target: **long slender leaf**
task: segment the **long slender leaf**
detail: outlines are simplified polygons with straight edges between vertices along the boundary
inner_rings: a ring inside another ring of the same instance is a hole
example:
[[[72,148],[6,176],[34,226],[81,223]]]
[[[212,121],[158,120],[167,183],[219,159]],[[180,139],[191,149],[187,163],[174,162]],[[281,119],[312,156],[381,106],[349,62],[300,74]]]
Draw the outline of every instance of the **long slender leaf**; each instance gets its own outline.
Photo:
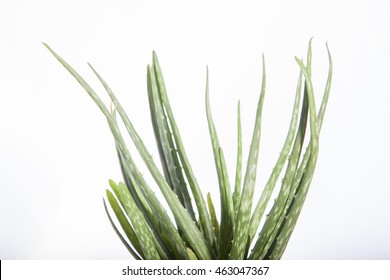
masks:
[[[147,76],[148,83],[149,102],[151,110],[151,117],[157,144],[166,180],[177,195],[180,201],[187,210],[194,221],[196,221],[191,201],[182,172],[182,167],[177,154],[177,149],[175,145],[171,129],[168,124],[161,100],[159,92],[164,85],[160,85],[157,81],[155,72],[153,66],[152,68],[148,67]]]
[[[222,175],[224,185],[228,191],[226,195],[227,195],[227,199],[228,215],[221,215],[221,223],[219,239],[219,259],[227,259],[229,254],[231,250],[231,245],[233,237],[234,221],[234,214],[233,203],[230,188],[229,180],[227,174],[227,169],[225,160],[223,152],[221,148],[217,151],[219,152],[219,156]],[[225,224],[223,218],[228,219]],[[223,208],[220,209],[223,211]],[[222,231],[226,230],[226,232]]]
[[[297,177],[296,173],[300,174],[300,170],[297,171],[300,156],[305,136],[308,111],[308,97],[307,86],[305,82],[304,97],[301,112],[300,122],[290,157],[285,176],[282,182],[282,186],[277,199],[272,209],[253,249],[250,258],[253,259],[260,259],[267,258],[272,250],[277,238],[277,236],[285,219],[286,213],[292,198],[295,197],[295,192],[297,187],[296,183],[293,187],[293,182]],[[306,70],[309,76],[311,76],[311,62],[312,58],[311,45],[311,41],[310,39],[307,57],[307,65]],[[306,166],[305,159],[302,166]],[[302,71],[300,72],[300,78],[301,80]],[[270,221],[272,221],[272,227],[271,225]]]
[[[137,260],[141,260],[141,257],[139,256],[125,239],[117,228],[111,217],[107,208],[107,206],[105,201],[103,198],[103,200],[105,211],[112,226],[114,230],[122,242],[128,250],[133,257]]]
[[[208,193],[207,196],[208,207],[209,209],[211,221],[213,225],[214,233],[215,236],[218,237],[219,237],[219,234],[220,228],[218,220],[216,216],[215,208],[213,203],[212,200],[210,193]],[[218,242],[218,239],[217,240]]]
[[[293,111],[289,129],[284,145],[270,178],[267,183],[257,206],[252,217],[251,224],[251,234],[252,240],[269,199],[278,178],[293,144],[294,142],[294,145],[284,179],[283,179],[281,189],[272,209],[265,222],[259,235],[259,237],[253,249],[251,258],[261,259],[266,253],[269,248],[273,243],[272,234],[276,235],[277,222],[279,219],[283,210],[285,203],[288,197],[297,166],[299,157],[295,156],[296,154],[300,153],[299,148],[300,142],[293,140],[297,130],[301,92],[302,76],[302,71],[299,76],[299,77]],[[302,126],[306,127],[306,122],[301,122]],[[298,129],[297,138],[301,135]]]
[[[263,70],[261,91],[257,108],[255,124],[250,148],[244,181],[239,208],[237,213],[234,231],[234,235],[231,254],[229,256],[230,259],[243,259],[247,250],[246,246],[249,238],[249,225],[252,206],[254,189],[256,178],[258,157],[260,140],[261,129],[262,111],[264,100],[266,85],[266,74],[264,56],[263,57]]]
[[[145,197],[142,191],[137,191],[136,187],[132,183],[132,181],[128,175],[125,169],[124,164],[122,157],[118,148],[117,147],[117,152],[120,166],[125,183],[137,206],[143,214],[149,225],[156,233],[160,233],[160,227],[158,219],[154,213],[153,208]],[[139,185],[142,184],[135,179],[136,175],[133,174],[134,179]],[[118,194],[115,195],[118,197]]]
[[[140,172],[133,171],[135,178],[139,183],[143,187],[136,187],[137,193],[142,193],[145,198],[147,202],[152,208],[152,212],[147,214],[154,215],[158,220],[158,230],[160,234],[161,245],[165,246],[169,244],[170,249],[172,250],[176,258],[184,259],[188,259],[189,257],[186,251],[186,248],[183,240],[174,226],[167,213],[158,200],[153,192],[145,181]],[[128,162],[130,160],[124,161],[122,158],[122,162],[124,162],[124,168],[129,175],[130,169]],[[166,242],[161,241],[165,240]]]
[[[268,257],[273,259],[276,258],[279,253],[284,250],[294,228],[306,197],[307,191],[313,177],[314,169],[316,164],[318,153],[318,142],[317,115],[315,108],[314,95],[310,74],[310,73],[300,59],[296,58],[296,60],[302,71],[305,76],[309,104],[310,126],[311,135],[310,136],[310,142],[299,169],[297,175],[294,180],[292,194],[296,194],[291,199],[291,204],[288,209],[283,225],[273,245],[273,247]]]
[[[213,229],[203,196],[186,154],[176,122],[174,117],[172,111],[167,94],[165,88],[164,82],[160,65],[157,56],[155,52],[153,52],[153,62],[156,75],[158,81],[161,86],[160,89],[160,96],[165,110],[167,114],[177,148],[178,153],[186,175],[186,178],[189,184],[197,207],[199,214],[200,221],[203,231],[205,238],[211,247],[215,242],[215,238],[213,233]]]
[[[151,238],[161,259],[171,259],[173,256],[169,250],[166,245],[168,244],[167,240],[166,240],[163,235],[162,237],[154,232],[154,227],[150,227],[145,216],[140,209],[137,208],[145,220],[146,225],[148,226],[148,230],[151,234]],[[121,182],[120,182],[118,186],[112,181],[110,181],[110,185],[112,189],[113,189],[115,193],[118,193],[118,199],[125,210],[128,209],[126,206],[128,195],[132,196],[131,195],[127,188],[127,186]],[[133,179],[132,177],[131,179],[133,184],[138,191],[140,189],[139,188]],[[124,196],[121,192],[121,188],[126,188],[126,190],[122,190],[122,192],[126,192]],[[127,212],[129,218],[132,220],[130,216],[129,212]],[[137,207],[137,205],[134,206]]]
[[[183,241],[174,227],[167,214],[165,209],[162,206],[138,170],[126,148],[121,151],[122,158],[121,163],[122,163],[128,178],[134,177],[142,187],[140,189],[149,202],[149,203],[154,209],[153,213],[157,216],[160,222],[160,226],[165,229],[166,233],[160,237],[163,239],[169,238],[171,248],[173,249],[176,256],[185,259],[189,258]],[[121,105],[109,86],[91,65],[89,65],[104,86],[111,99],[121,116],[126,125],[127,129],[135,133],[133,136],[140,141],[143,148],[146,152],[146,149],[143,144],[128,118]],[[117,136],[119,142],[123,142],[122,136]],[[147,156],[151,159],[151,155],[147,152]],[[161,177],[159,178],[166,183]],[[153,167],[157,169],[155,165]]]
[[[161,228],[159,220],[154,213],[150,204],[141,191],[137,190],[135,186],[133,185],[132,181],[136,181],[138,185],[140,184],[135,177],[137,177],[133,174],[139,173],[135,165],[134,167],[135,171],[130,174],[133,176],[133,180],[130,177],[126,171],[124,165],[124,159],[122,159],[121,153],[117,145],[116,148],[122,174],[125,183],[137,206],[143,214],[148,224],[152,229],[157,238],[161,240],[162,245],[170,243],[162,241]],[[116,119],[116,108],[113,109],[111,105],[110,112],[113,119],[117,126]],[[118,191],[114,189],[116,196],[119,197]],[[168,250],[166,249],[167,254],[169,254]],[[121,202],[122,206],[123,208],[123,204]]]
[[[294,137],[296,133],[299,116],[299,107],[301,98],[301,86],[302,74],[300,74],[297,87],[296,92],[293,111],[288,132],[281,152],[274,167],[270,177],[266,184],[266,185],[257,204],[251,219],[250,226],[250,240],[252,240],[256,232],[262,217],[271,195],[275,187],[278,178],[284,166],[294,141]],[[275,216],[268,217],[266,222],[264,226],[263,225],[263,230],[270,231],[269,227],[274,224],[273,220],[277,218],[280,206],[276,206],[275,205],[275,209],[278,207],[279,209],[274,211],[276,211]],[[277,200],[277,205],[280,205],[283,200],[281,195],[278,202]],[[288,190],[286,185],[282,192],[286,192],[286,196],[288,194]],[[267,238],[266,236],[262,236],[263,240]],[[291,174],[292,177],[295,174]]]
[[[219,240],[219,259],[226,259],[230,251],[230,245],[233,237],[234,219],[233,201],[232,200],[230,185],[222,150],[219,143],[218,137],[211,113],[209,98],[209,87],[208,70],[207,68],[206,87],[206,111],[209,129],[210,136],[218,178],[220,194],[221,208],[220,233]]]
[[[118,188],[118,191],[128,216],[130,219],[133,226],[143,253],[146,259],[150,259],[155,260],[160,259],[160,256],[155,245],[154,237],[142,214],[137,207],[133,199],[128,191],[126,186],[122,183],[116,186],[114,182],[110,180],[110,185],[114,188]]]
[[[115,214],[123,230],[131,243],[134,247],[137,252],[142,256],[144,256],[140,245],[136,234],[133,228],[127,219],[125,215],[120,207],[118,202],[114,195],[108,190],[106,190],[106,195],[111,207]]]
[[[166,226],[170,230],[168,235],[176,241],[171,243],[180,257],[184,259],[188,257],[185,247],[182,240],[173,226],[166,212],[158,201],[154,194],[147,185],[143,178],[140,174],[133,161],[124,142],[118,127],[114,119],[101,100],[88,84],[72,67],[50,48],[48,45],[44,44],[54,56],[71,74],[86,91],[101,110],[106,117],[109,126],[116,141],[117,148],[119,149],[121,157],[123,157],[122,161],[125,171],[129,178],[135,174],[137,180],[142,183],[144,189],[142,189],[145,193],[148,199],[153,206],[158,216],[163,222],[162,224]],[[109,93],[113,93],[104,82],[103,84],[108,87],[106,88]],[[116,99],[112,94],[111,98]],[[114,106],[118,108],[118,104]],[[122,107],[119,108],[123,111]]]
[[[205,239],[190,216],[166,181],[164,177],[158,169],[152,158],[152,157],[146,148],[121,105],[112,91],[100,76],[95,72],[105,87],[107,92],[118,111],[132,140],[154,179],[158,185],[164,196],[181,229],[182,229],[187,239],[193,247],[199,258],[208,259],[212,258],[212,253],[210,245],[206,243]]]
[[[271,175],[271,176],[265,187],[259,200],[251,220],[251,238],[252,240],[257,230],[259,224],[269,200],[273,190],[275,183],[276,178]],[[306,128],[306,121],[305,104],[309,105],[305,103],[307,95],[307,88],[305,84],[304,96],[305,96],[304,102],[301,113],[301,122],[297,136],[298,137],[302,136],[301,139],[303,143]],[[298,162],[301,149],[300,141],[296,139],[291,157],[293,159],[296,155],[296,159]],[[306,70],[309,76],[311,75],[311,57],[312,59],[311,45],[312,39],[310,39],[309,46],[307,56],[308,65]],[[288,173],[292,173],[294,165],[290,164],[290,169],[287,169]],[[289,181],[290,177],[285,177],[284,185]],[[260,249],[256,248],[253,253],[259,253]],[[276,165],[277,167],[278,163],[282,159],[281,154]],[[299,89],[299,81],[298,85],[297,90]],[[289,162],[291,163],[295,161],[293,160]],[[274,175],[277,174],[273,172]],[[300,78],[301,80],[301,73]],[[290,130],[291,132],[291,125]]]
[[[332,81],[333,71],[333,64],[332,59],[329,48],[327,43],[327,46],[326,44],[328,56],[329,66],[328,76],[327,80],[323,97],[317,118],[318,125],[317,123],[318,131],[319,134],[322,126],[324,116],[328,102],[331,85]]]
[[[239,203],[240,199],[241,189],[242,166],[242,138],[241,119],[240,106],[240,102],[238,102],[237,111],[237,154],[236,167],[236,171],[235,186],[233,195],[234,213],[234,219],[235,219],[238,212]]]
[[[294,192],[290,195],[287,207],[288,212],[284,221],[283,226],[275,243],[273,250],[269,254],[269,258],[280,259],[286,247],[293,230],[297,222],[297,220],[302,209],[314,171],[314,167],[306,167],[311,157],[311,149],[308,149],[305,154],[303,162],[301,164],[300,170],[295,183],[296,185]],[[327,81],[324,94],[319,112],[317,118],[317,131],[319,136],[323,119],[329,96],[331,86],[333,66],[331,56],[327,45],[329,64],[329,69]]]

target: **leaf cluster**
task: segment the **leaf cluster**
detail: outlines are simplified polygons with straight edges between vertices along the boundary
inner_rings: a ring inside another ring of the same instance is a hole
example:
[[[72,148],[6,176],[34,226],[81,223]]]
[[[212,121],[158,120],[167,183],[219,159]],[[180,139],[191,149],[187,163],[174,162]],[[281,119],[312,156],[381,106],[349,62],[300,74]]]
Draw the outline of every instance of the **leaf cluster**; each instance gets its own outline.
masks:
[[[110,222],[120,239],[135,259],[230,259],[234,260],[249,259],[280,259],[288,243],[304,203],[314,172],[318,156],[320,132],[329,95],[332,78],[332,60],[328,48],[329,70],[326,85],[320,108],[317,113],[311,76],[311,67],[312,55],[310,42],[306,62],[296,58],[300,70],[290,124],[282,149],[269,178],[259,198],[254,197],[261,131],[262,113],[266,89],[266,74],[264,58],[262,83],[250,148],[246,166],[242,166],[242,142],[240,102],[237,111],[237,156],[234,186],[230,185],[223,149],[220,145],[209,102],[208,70],[207,72],[205,102],[209,130],[219,185],[221,210],[218,218],[210,193],[205,197],[202,193],[188,159],[169,101],[160,65],[154,51],[152,64],[147,67],[147,85],[151,119],[162,168],[159,168],[144,144],[118,99],[106,82],[93,67],[89,65],[105,89],[113,105],[109,110],[93,89],[73,68],[46,44],[48,49],[79,83],[94,101],[104,115],[114,138],[120,165],[123,175],[123,182],[109,181],[110,189],[106,190],[104,206]],[[154,184],[159,188],[174,218],[172,219],[140,172],[130,153],[118,124],[118,115],[154,180]],[[264,213],[283,169],[287,165],[279,192],[269,213],[264,218]],[[306,136],[308,144],[304,153],[303,147]],[[259,229],[261,219],[265,220],[263,226]],[[118,221],[113,221],[112,212]],[[113,210],[109,212],[107,202]]]

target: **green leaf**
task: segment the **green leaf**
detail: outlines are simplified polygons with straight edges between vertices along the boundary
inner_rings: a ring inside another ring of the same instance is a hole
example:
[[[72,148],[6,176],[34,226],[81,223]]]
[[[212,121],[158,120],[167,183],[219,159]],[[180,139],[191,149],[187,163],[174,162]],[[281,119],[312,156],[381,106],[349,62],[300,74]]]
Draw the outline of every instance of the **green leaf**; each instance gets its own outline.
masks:
[[[144,195],[142,191],[136,189],[136,187],[132,183],[131,177],[127,175],[126,169],[124,165],[124,161],[117,146],[117,153],[119,160],[120,167],[121,169],[125,184],[127,187],[137,206],[143,214],[149,225],[156,233],[160,233],[160,228],[159,221],[154,213],[154,209],[150,204],[148,200]],[[132,173],[133,178],[137,183],[137,185],[142,185],[136,178],[135,172]],[[119,197],[119,193],[115,193],[117,197]]]
[[[249,237],[249,226],[252,204],[254,190],[256,178],[257,166],[259,149],[261,129],[262,110],[264,101],[266,82],[266,75],[264,57],[263,55],[263,69],[262,86],[258,104],[254,129],[248,160],[241,197],[235,224],[233,241],[231,255],[228,257],[233,260],[244,259],[245,256],[247,241]]]
[[[143,185],[143,189],[142,190],[150,203],[154,208],[156,212],[155,213],[162,222],[161,224],[165,226],[165,228],[169,230],[168,236],[174,240],[171,244],[176,250],[177,255],[184,259],[189,258],[182,240],[178,234],[177,230],[173,226],[166,212],[156,198],[154,194],[147,185],[142,176],[139,172],[132,159],[124,142],[116,122],[101,100],[93,90],[83,78],[66,62],[47,45],[45,45],[54,56],[72,75],[86,91],[101,110],[106,117],[108,124],[115,139],[118,150],[119,150],[125,172],[129,178],[135,175],[135,179]],[[112,99],[117,101],[116,98],[108,86],[98,74],[94,71],[98,76]],[[115,105],[115,107],[123,113],[123,109],[118,102],[113,101]],[[142,142],[138,136],[138,141]]]
[[[294,188],[289,198],[286,216],[273,248],[269,253],[269,258],[276,259],[280,259],[282,256],[297,222],[298,218],[303,206],[313,176],[317,155],[318,157],[318,147],[313,146],[310,140],[309,146],[305,154],[297,175],[294,181]],[[333,65],[331,56],[328,47],[329,69],[327,82],[326,84],[325,91],[317,118],[317,137],[319,137],[323,118],[328,100],[331,85]],[[310,66],[306,73],[310,78]],[[301,68],[303,66],[299,63]]]
[[[104,199],[103,200],[105,211],[107,215],[111,225],[118,236],[122,242],[128,250],[133,257],[137,260],[141,260],[141,258],[128,243],[117,228],[111,217],[107,208],[107,206]]]
[[[90,96],[105,116],[108,122],[108,124],[115,139],[117,147],[120,151],[122,155],[126,156],[126,161],[131,159],[130,155],[122,137],[116,122],[114,118],[111,114],[98,96],[95,92],[83,78],[64,60],[56,53],[46,44],[44,44],[47,48],[53,55],[70,73],[78,82],[85,90]],[[129,169],[127,171],[129,178],[133,172]],[[134,170],[134,164],[133,167]]]
[[[184,259],[188,258],[183,241],[174,227],[164,208],[161,205],[145,181],[134,162],[125,144],[122,136],[119,130],[115,115],[116,107],[114,112],[110,113],[110,117],[107,117],[108,122],[115,139],[118,153],[120,159],[121,169],[124,170],[124,176],[125,180],[128,184],[127,186],[141,212],[142,212],[148,224],[153,230],[159,243],[158,245],[158,249],[163,248],[164,252],[159,254],[168,256],[172,255],[166,244],[169,244],[175,255]],[[107,84],[94,68],[89,63],[89,65],[104,87],[110,96],[116,100],[115,96]],[[124,111],[118,101],[119,106],[119,110]],[[164,233],[164,230],[169,232],[169,234]],[[143,186],[139,189],[137,185]],[[168,242],[163,242],[166,241],[168,236]],[[134,186],[133,182],[137,182]],[[151,212],[151,206],[153,209]]]
[[[107,109],[106,107],[98,96],[85,80],[64,60],[47,45],[47,44],[43,43],[43,44],[53,55],[68,71],[78,82],[90,96],[102,112],[107,118],[110,118],[110,113]]]
[[[177,151],[178,153],[185,172],[186,178],[190,186],[197,208],[199,213],[200,223],[202,227],[203,233],[209,245],[212,246],[215,242],[215,238],[213,233],[213,229],[203,196],[186,154],[176,122],[174,117],[172,111],[167,94],[165,88],[161,68],[159,64],[157,56],[155,52],[153,52],[153,62],[154,68],[158,82],[161,85],[160,90],[160,97],[162,101],[165,110],[167,114],[170,126],[171,127],[175,142],[177,146]]]
[[[306,107],[302,110],[300,126],[297,133],[297,128],[300,102],[302,78],[302,71],[299,76],[295,99],[294,106],[289,129],[283,148],[271,175],[265,187],[252,217],[251,224],[251,239],[254,236],[261,219],[275,186],[292,146],[293,148],[286,171],[285,177],[282,181],[282,187],[272,209],[265,222],[262,228],[257,241],[252,251],[250,258],[257,259],[263,259],[271,245],[272,245],[278,229],[278,221],[283,218],[283,209],[291,189],[291,185],[295,175],[302,143],[304,138],[299,136],[303,135],[299,131],[306,128],[307,103],[305,101]],[[297,135],[294,142],[295,134]]]
[[[124,214],[117,201],[113,194],[108,190],[106,190],[106,195],[111,207],[113,210],[123,230],[131,243],[140,255],[144,256],[140,245],[137,237],[131,225]]]
[[[171,189],[158,169],[153,160],[151,155],[147,150],[120,103],[108,85],[90,64],[92,69],[102,83],[110,97],[122,119],[128,132],[145,163],[161,190],[180,227],[192,245],[197,244],[197,253],[206,259],[211,258],[210,250],[203,237],[186,210],[181,204],[175,193]],[[176,254],[182,258],[186,259],[188,256],[184,246],[183,241],[179,236],[177,231],[174,231],[170,221],[165,211],[160,204],[137,169],[130,155],[126,149],[123,149],[125,159],[122,161],[129,164],[123,166],[128,168],[127,174],[135,174],[136,178],[143,186],[141,189],[153,207],[155,207],[155,212],[159,214],[163,226],[167,225],[168,234],[167,236],[174,239],[171,245],[175,250]]]
[[[315,106],[314,92],[312,83],[311,78],[311,74],[304,65],[302,61],[296,57],[295,58],[303,73],[305,77],[308,96],[309,106],[309,110],[311,137],[310,136],[311,144],[311,151],[317,153],[318,153],[318,136],[317,119],[316,104]]]
[[[198,260],[198,259],[195,253],[189,248],[187,248],[188,255],[190,256],[190,260]]]
[[[309,105],[308,104],[308,96],[307,85],[305,82],[304,97],[302,106],[300,123],[294,144],[289,163],[279,196],[283,197],[288,187],[289,192],[287,200],[283,207],[283,213],[280,215],[269,241],[268,251],[255,250],[256,246],[254,247],[252,258],[259,259],[264,258],[268,259],[270,258],[275,259],[275,253],[279,250],[275,250],[279,235],[285,223],[284,223],[288,212],[295,199],[297,190],[304,171],[310,156],[310,150],[308,148],[298,169],[299,161],[306,132],[307,121]],[[309,77],[311,76],[311,63],[312,59],[311,44],[311,39],[310,41],[307,56],[307,62],[306,71]],[[262,255],[259,253],[262,252]]]
[[[164,177],[158,169],[152,158],[128,117],[123,108],[112,91],[100,76],[94,71],[104,86],[125,125],[125,126],[137,149],[152,176],[162,192],[179,226],[183,231],[188,241],[193,247],[200,258],[207,259],[212,259],[212,253],[210,245],[206,243],[205,239],[190,216],[166,181]],[[126,160],[130,162],[133,167],[134,165],[131,158],[124,148]],[[142,184],[145,185],[146,183],[140,175],[137,179],[142,180]],[[119,144],[123,143],[123,140],[120,140]],[[179,254],[183,254],[182,250],[180,250]],[[118,145],[121,151],[121,145]],[[131,170],[129,170],[129,174],[131,174]]]
[[[240,106],[240,102],[238,102],[237,115],[237,151],[236,170],[235,187],[233,195],[234,214],[234,218],[236,218],[236,213],[237,215],[239,205],[241,190],[242,165],[242,138],[241,119]]]
[[[214,231],[214,235],[217,237],[219,237],[220,228],[218,220],[216,216],[216,214],[213,202],[212,201],[210,193],[208,193],[207,196],[207,201],[210,214],[210,216]]]
[[[275,187],[277,181],[284,166],[291,149],[294,141],[294,137],[296,133],[299,116],[299,110],[301,95],[302,73],[300,73],[297,87],[295,97],[294,106],[290,123],[289,129],[281,152],[274,167],[270,177],[266,184],[259,200],[253,213],[250,224],[250,240],[253,240],[254,236],[256,232],[272,193]],[[277,213],[276,216],[268,217],[266,221],[262,231],[270,231],[269,227],[273,227],[274,223],[274,219],[278,217]],[[277,201],[278,205],[282,203],[283,204],[282,196],[279,196]],[[278,213],[281,206],[275,206],[276,211]],[[261,239],[266,240],[267,236],[262,235]],[[288,190],[283,190],[287,194],[288,194]]]
[[[321,104],[317,118],[318,125],[317,123],[318,130],[319,134],[322,126],[324,116],[328,102],[331,85],[332,81],[333,71],[333,64],[332,59],[328,45],[326,45],[327,48],[329,64],[329,69],[327,81],[326,83],[324,95]]]
[[[191,198],[188,193],[187,186],[182,173],[182,166],[178,158],[176,145],[175,145],[171,129],[168,124],[168,122],[164,111],[159,92],[163,87],[165,91],[165,87],[162,83],[157,83],[154,67],[150,68],[149,65],[147,69],[148,91],[151,117],[155,135],[156,141],[159,151],[163,169],[166,180],[177,195],[180,201],[189,213],[194,221],[196,221],[195,214],[192,207]]]
[[[222,149],[220,146],[216,130],[211,113],[209,98],[209,89],[208,70],[207,68],[206,87],[206,110],[209,129],[210,135],[218,177],[220,193],[221,207],[221,220],[220,224],[219,249],[219,259],[226,259],[230,251],[230,247],[231,241],[233,237],[234,217],[233,203],[226,165],[224,158]]]
[[[314,95],[312,84],[310,76],[311,76],[310,65],[306,68],[300,59],[296,58],[298,64],[305,77],[309,108],[310,124],[310,129],[311,133],[310,138],[310,142],[294,180],[293,185],[287,204],[285,208],[287,212],[284,216],[281,227],[278,231],[277,235],[274,239],[271,250],[267,254],[266,258],[275,259],[283,252],[294,228],[301,210],[310,184],[312,179],[318,154],[318,136],[316,110],[315,108]],[[257,257],[254,254],[253,258],[263,258],[261,255]],[[310,45],[309,47],[309,54],[310,52]]]
[[[160,256],[155,245],[154,236],[151,230],[147,224],[142,214],[139,210],[134,201],[132,197],[128,191],[126,186],[122,182],[117,185],[112,181],[110,181],[110,186],[117,189],[121,200],[124,205],[125,210],[127,214],[130,219],[133,226],[143,253],[146,259],[153,260],[160,259]]]

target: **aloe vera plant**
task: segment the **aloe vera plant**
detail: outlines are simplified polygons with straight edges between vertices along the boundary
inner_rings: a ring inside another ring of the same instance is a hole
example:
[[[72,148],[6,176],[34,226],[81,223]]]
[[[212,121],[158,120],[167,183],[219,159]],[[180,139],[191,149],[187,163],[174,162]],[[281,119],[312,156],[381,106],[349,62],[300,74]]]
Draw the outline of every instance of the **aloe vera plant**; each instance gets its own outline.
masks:
[[[289,129],[283,147],[271,174],[259,198],[254,197],[261,128],[262,113],[266,84],[266,75],[264,59],[262,83],[251,144],[246,167],[243,174],[240,105],[238,102],[238,117],[237,157],[234,189],[230,184],[223,151],[220,145],[210,109],[208,81],[208,70],[206,80],[206,109],[208,125],[218,178],[221,210],[218,218],[209,192],[205,198],[202,193],[186,154],[169,101],[158,59],[154,51],[152,64],[147,67],[147,88],[152,122],[162,168],[159,168],[147,149],[122,106],[106,82],[91,65],[89,65],[111,98],[112,105],[109,110],[96,93],[80,75],[64,60],[47,45],[45,45],[58,61],[62,64],[87,92],[105,116],[114,138],[120,165],[123,175],[123,182],[109,181],[110,189],[106,189],[106,199],[103,199],[105,209],[112,227],[128,250],[135,259],[229,259],[235,260],[246,259],[281,259],[303,206],[314,172],[318,156],[319,136],[329,95],[332,78],[332,61],[328,47],[329,69],[328,76],[321,105],[317,113],[311,76],[311,63],[312,59],[311,42],[309,44],[306,63],[295,57],[300,71]],[[123,138],[118,124],[117,115],[119,116],[154,180],[155,187],[159,188],[174,218],[173,221],[156,196],[153,189],[141,174]],[[288,162],[279,192],[269,213],[264,216],[269,201],[286,162]],[[303,149],[305,137],[309,137],[305,153]],[[307,124],[309,122],[310,132],[306,136]],[[266,220],[260,230],[259,226],[262,219]],[[115,214],[117,221],[114,221],[110,212]],[[108,210],[107,201],[113,210]]]

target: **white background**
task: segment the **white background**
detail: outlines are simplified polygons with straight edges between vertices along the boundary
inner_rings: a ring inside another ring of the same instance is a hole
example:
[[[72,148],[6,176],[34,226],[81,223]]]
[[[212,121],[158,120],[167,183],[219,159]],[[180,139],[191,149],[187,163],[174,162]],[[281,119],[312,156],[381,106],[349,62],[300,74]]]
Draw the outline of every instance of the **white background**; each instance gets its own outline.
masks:
[[[390,259],[390,179],[389,174],[390,106],[390,6],[386,0],[354,1],[97,1],[1,0],[0,8],[0,259],[125,259],[130,257],[110,226],[103,209],[102,199],[109,178],[121,180],[112,137],[103,116],[84,91],[40,43],[46,42],[70,63],[108,100],[85,62],[91,62],[115,91],[151,152],[158,158],[149,118],[146,89],[146,66],[151,60],[152,50],[156,50],[163,70],[170,99],[190,161],[204,192],[211,191],[215,202],[218,203],[218,190],[204,108],[205,70],[209,65],[211,105],[232,180],[236,153],[236,103],[241,100],[245,158],[248,151],[258,95],[261,83],[261,54],[265,55],[267,70],[267,94],[264,108],[257,197],[264,185],[281,148],[287,131],[299,69],[293,56],[305,57],[309,39],[313,37],[313,75],[316,98],[320,103],[328,69],[325,43],[329,43],[334,62],[334,80],[321,135],[320,153],[315,176],[301,216],[284,255],[284,259]]]

